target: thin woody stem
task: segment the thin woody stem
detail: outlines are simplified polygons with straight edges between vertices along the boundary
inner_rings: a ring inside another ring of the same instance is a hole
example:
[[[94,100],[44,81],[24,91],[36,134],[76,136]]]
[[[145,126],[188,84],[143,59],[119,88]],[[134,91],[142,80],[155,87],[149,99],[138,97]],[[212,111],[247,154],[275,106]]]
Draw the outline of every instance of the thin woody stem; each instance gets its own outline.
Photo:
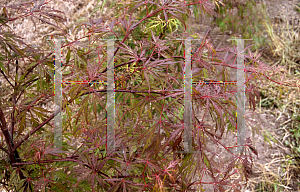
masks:
[[[13,151],[14,152],[13,148],[12,144],[13,145],[11,138],[6,122],[4,115],[4,114],[1,108],[0,109],[0,127],[3,134],[5,138],[7,146],[8,146],[8,150],[7,151],[10,159],[12,163],[16,162],[16,160],[14,156],[14,155]]]
[[[12,147],[12,152],[16,150],[19,146],[31,136],[29,135],[32,135],[40,129],[55,117],[59,112],[59,110],[57,110],[57,111],[35,128],[33,129],[18,142]],[[117,92],[122,92],[139,93],[148,93],[150,92],[148,91],[142,91],[124,90],[114,90]],[[77,97],[76,98],[78,98],[78,97],[92,93],[93,92],[88,91],[88,92],[83,93]],[[72,100],[70,100],[69,100],[66,105],[66,106],[61,107],[63,111],[65,107],[71,103],[72,103]],[[94,90],[97,92],[107,92],[106,88],[101,90]],[[159,94],[161,95],[165,95],[162,93],[153,91],[149,93],[152,93]],[[74,100],[76,99],[74,97],[73,101]]]

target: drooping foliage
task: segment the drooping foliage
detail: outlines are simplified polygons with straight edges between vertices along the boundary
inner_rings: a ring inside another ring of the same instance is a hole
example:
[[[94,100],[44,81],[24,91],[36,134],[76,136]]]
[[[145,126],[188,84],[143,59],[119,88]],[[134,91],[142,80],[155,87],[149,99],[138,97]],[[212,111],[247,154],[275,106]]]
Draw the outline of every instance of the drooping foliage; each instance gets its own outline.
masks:
[[[229,84],[194,84],[192,91],[193,115],[192,146],[194,153],[177,153],[184,150],[184,85],[185,41],[190,35],[185,32],[187,18],[191,15],[189,6],[193,5],[209,14],[214,14],[214,1],[158,1],[145,1],[115,2],[110,5],[114,18],[88,18],[77,25],[73,31],[74,37],[83,31],[83,36],[73,39],[57,24],[65,19],[60,12],[48,9],[45,2],[32,1],[27,3],[2,7],[0,39],[0,70],[2,77],[0,111],[1,140],[0,147],[2,158],[0,162],[1,186],[7,190],[18,191],[173,191],[204,190],[205,185],[212,185],[215,191],[224,191],[231,188],[233,192],[240,190],[251,173],[252,155],[257,153],[249,138],[245,142],[245,151],[241,154],[234,153],[235,141],[227,139],[236,134],[236,105],[235,100],[236,86]],[[90,83],[62,84],[62,121],[63,153],[53,152],[53,127],[54,109],[49,107],[53,105],[54,93],[54,70],[53,57],[56,38],[62,38],[62,51],[64,60],[62,62],[63,81],[107,81],[107,39],[116,39],[114,44],[115,84],[115,153],[108,153],[106,149],[107,138],[106,121],[107,88],[105,84]],[[204,38],[199,45],[192,44],[192,71],[193,81],[206,81],[210,80],[227,81],[235,80],[229,75],[228,68],[237,68],[231,62],[237,57],[237,49],[221,48],[216,49],[210,42],[209,36]],[[44,46],[35,48],[23,42],[8,25],[11,21],[25,17],[44,22],[57,28],[60,32],[48,40],[44,39]],[[246,64],[246,96],[251,107],[255,110],[256,101],[259,96],[255,84],[255,79],[265,77],[273,81],[270,72],[277,72],[277,68],[269,68],[258,60],[256,55],[249,51],[245,56],[251,62]],[[217,124],[213,125],[197,115],[201,111],[209,116]],[[9,17],[9,10],[18,11],[19,15],[13,18]],[[32,7],[30,12],[25,11],[24,7]]]

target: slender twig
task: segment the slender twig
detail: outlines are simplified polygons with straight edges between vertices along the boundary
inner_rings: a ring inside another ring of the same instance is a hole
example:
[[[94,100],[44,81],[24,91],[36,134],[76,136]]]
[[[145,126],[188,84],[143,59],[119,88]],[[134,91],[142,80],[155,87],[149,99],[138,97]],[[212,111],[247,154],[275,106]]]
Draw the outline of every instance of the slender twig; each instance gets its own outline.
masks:
[[[27,82],[23,85],[21,86],[27,86],[25,87],[24,88],[22,92],[21,92],[16,101],[18,101],[23,94],[27,88],[29,85],[30,87],[30,83],[31,84],[38,80],[40,78],[35,78],[37,79],[34,79],[30,81]]]
[[[16,162],[13,154],[13,149],[11,148],[13,148],[10,135],[9,131],[7,127],[6,121],[4,115],[4,114],[1,108],[0,109],[0,127],[3,134],[5,138],[7,146],[8,146],[8,151],[7,149],[9,157],[12,162]]]
[[[12,166],[18,166],[25,165],[40,164],[48,163],[59,162],[63,162],[68,161],[77,162],[79,161],[74,159],[68,158],[64,159],[56,159],[48,160],[33,162],[24,162],[12,163]]]
[[[18,142],[12,149],[12,151],[15,151],[22,143],[28,139],[30,135],[32,135],[46,124],[56,116],[60,111],[61,110],[57,110],[54,114],[52,114],[49,118],[44,121],[39,125],[35,128],[33,129]]]
[[[15,79],[15,83],[13,95],[12,99],[13,103],[13,110],[11,116],[11,134],[10,132],[12,143],[13,141],[13,137],[15,122],[15,114],[16,102],[16,98],[17,90],[18,82],[17,84],[18,79]],[[18,60],[16,60],[16,73],[15,71],[16,75],[15,78],[17,77],[18,73]],[[13,146],[13,143],[12,144]]]
[[[7,81],[13,88],[14,86],[9,80],[3,71],[0,69],[0,71]]]
[[[15,145],[12,149],[12,151],[15,151],[22,143],[28,139],[30,135],[32,135],[46,124],[56,116],[59,112],[59,110],[57,110],[57,111],[35,128],[33,129],[26,135],[16,144]],[[148,91],[143,91],[125,90],[115,90],[115,92],[121,92],[138,93],[148,93],[150,92]],[[64,108],[72,102],[72,100],[75,100],[76,96],[74,99],[70,100],[67,102],[66,106],[64,106],[63,105],[62,110],[64,110]],[[92,93],[93,92],[88,91],[88,92],[83,93],[77,96],[79,97],[85,95]],[[149,93],[153,93],[162,95],[166,95],[164,93],[156,92],[157,91],[153,91]],[[97,92],[107,92],[106,88],[101,90],[94,90]],[[163,89],[162,91],[164,91]]]
[[[8,154],[9,153],[8,150],[1,146],[0,145],[0,149],[4,151],[4,152]]]

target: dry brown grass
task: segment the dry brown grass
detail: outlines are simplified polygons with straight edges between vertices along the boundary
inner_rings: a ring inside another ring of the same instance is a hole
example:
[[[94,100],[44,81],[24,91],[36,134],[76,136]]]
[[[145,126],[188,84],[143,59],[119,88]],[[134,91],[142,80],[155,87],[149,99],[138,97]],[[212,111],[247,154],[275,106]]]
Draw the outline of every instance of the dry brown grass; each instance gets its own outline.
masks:
[[[284,116],[288,119],[279,125],[278,129],[284,132],[281,137],[277,136],[277,141],[282,145],[289,143],[289,145],[285,145],[291,148],[292,155],[282,155],[265,164],[255,163],[254,170],[260,170],[256,175],[251,178],[248,184],[247,189],[251,191],[300,191],[300,182],[299,149],[296,151],[300,146],[295,140],[300,136],[294,134],[291,130],[296,130],[300,128],[297,124],[299,124],[300,102],[300,59],[299,18],[300,14],[290,17],[292,10],[288,9],[283,9],[279,12],[279,19],[281,23],[274,23],[274,19],[270,19],[272,16],[266,17],[264,25],[270,40],[270,48],[268,57],[273,66],[278,65],[282,66],[282,75],[276,77],[272,77],[272,79],[277,79],[280,83],[283,77],[288,80],[284,82],[285,85],[281,85],[274,82],[260,81],[261,85],[260,90],[264,97],[260,103],[260,106],[271,108],[274,114],[278,119]],[[284,2],[276,0],[269,2],[273,4],[279,4]],[[293,86],[284,86],[286,85],[291,85]]]
[[[296,168],[292,163],[291,160],[293,158],[281,156],[283,157],[275,158],[270,162],[266,164],[261,164],[255,163],[254,165],[257,169],[261,170],[258,176],[254,178],[250,179],[248,186],[253,191],[298,191],[300,190],[299,186],[295,185],[296,184],[294,179],[295,177],[295,172],[292,170]]]

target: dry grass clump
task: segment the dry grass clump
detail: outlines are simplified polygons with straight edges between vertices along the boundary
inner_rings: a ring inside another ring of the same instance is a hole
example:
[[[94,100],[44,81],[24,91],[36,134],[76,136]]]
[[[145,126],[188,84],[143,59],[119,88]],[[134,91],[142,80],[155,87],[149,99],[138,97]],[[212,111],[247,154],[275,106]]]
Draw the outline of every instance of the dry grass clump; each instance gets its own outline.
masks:
[[[284,18],[284,22],[280,25],[279,25],[274,28],[270,22],[270,21],[265,20],[264,26],[265,25],[267,29],[267,30],[272,42],[271,47],[273,54],[279,58],[275,65],[279,64],[289,69],[289,73],[292,74],[298,75],[300,74],[299,69],[300,71],[300,40],[299,35],[300,31],[299,18],[294,19],[290,20],[288,18]]]
[[[251,178],[249,181],[247,188],[251,190],[252,191],[257,191],[261,192],[266,191],[283,191],[281,192],[290,191],[298,191],[300,190],[300,186],[298,185],[299,181],[299,177],[296,175],[299,174],[295,171],[297,168],[294,164],[293,160],[294,159],[289,156],[281,156],[283,157],[275,158],[270,162],[266,164],[262,165],[263,164],[254,163],[254,167],[256,167],[256,169],[261,170],[255,178]]]
[[[280,119],[281,116],[286,116],[287,120],[279,125],[278,129],[283,131],[284,133],[278,141],[291,149],[292,154],[273,159],[270,163],[262,164],[255,163],[254,168],[262,171],[250,180],[247,188],[253,191],[300,191],[300,117],[300,47],[299,28],[300,14],[297,14],[289,18],[287,11],[292,11],[287,9],[283,9],[280,12],[280,23],[274,24],[274,21],[271,21],[266,13],[266,18],[264,21],[264,26],[269,37],[270,57],[277,60],[273,65],[281,65],[282,67],[281,73],[276,76],[272,74],[268,75],[272,79],[277,79],[280,83],[283,78],[287,77],[288,81],[278,84],[274,82],[259,81],[262,86],[260,88],[262,99],[260,103],[260,107],[265,107],[274,109],[275,108],[279,115],[277,119]],[[280,3],[279,1],[271,3]]]
[[[283,76],[288,77],[288,81],[282,84],[272,83],[264,84],[261,88],[263,99],[260,104],[267,107],[271,107],[275,106],[280,112],[280,117],[282,113],[288,117],[288,125],[285,126],[290,130],[298,128],[298,123],[300,120],[299,110],[300,106],[300,37],[299,39],[300,31],[300,27],[299,23],[300,19],[300,13],[296,14],[293,18],[287,18],[287,10],[283,10],[280,14],[280,16],[282,23],[274,25],[271,24],[270,20],[267,16],[264,24],[271,41],[270,46],[274,57],[277,58],[277,62],[273,65],[279,65],[283,66],[282,72],[282,76],[279,76],[275,79],[281,80]],[[297,148],[297,154],[300,155],[300,150]],[[288,69],[288,73],[284,72]],[[297,134],[296,141],[299,136]],[[299,144],[297,147],[299,148]]]

